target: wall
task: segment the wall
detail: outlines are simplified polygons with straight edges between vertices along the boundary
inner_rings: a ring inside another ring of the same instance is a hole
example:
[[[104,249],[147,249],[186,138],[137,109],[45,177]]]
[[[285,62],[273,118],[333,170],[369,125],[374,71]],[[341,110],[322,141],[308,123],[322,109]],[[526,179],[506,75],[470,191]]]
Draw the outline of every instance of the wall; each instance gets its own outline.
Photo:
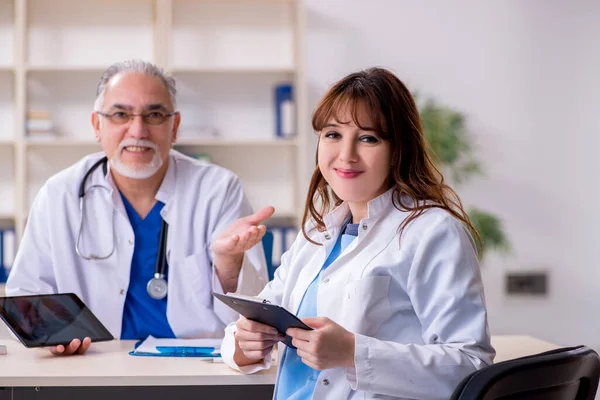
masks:
[[[600,2],[592,0],[565,1],[551,0],[484,2],[473,0],[442,1],[358,0],[306,0],[307,36],[307,79],[309,86],[309,105],[311,109],[331,83],[356,69],[377,65],[391,68],[411,88],[464,112],[477,147],[477,153],[485,168],[485,175],[457,188],[465,202],[491,211],[502,217],[514,250],[509,257],[491,256],[483,265],[492,332],[529,334],[562,344],[588,344],[600,350],[599,286],[600,282],[600,212],[595,203],[600,198],[598,149],[600,144],[600,42]],[[523,271],[547,269],[550,279],[549,295],[543,299],[505,296],[504,277],[508,271]],[[306,154],[314,166],[314,154]]]

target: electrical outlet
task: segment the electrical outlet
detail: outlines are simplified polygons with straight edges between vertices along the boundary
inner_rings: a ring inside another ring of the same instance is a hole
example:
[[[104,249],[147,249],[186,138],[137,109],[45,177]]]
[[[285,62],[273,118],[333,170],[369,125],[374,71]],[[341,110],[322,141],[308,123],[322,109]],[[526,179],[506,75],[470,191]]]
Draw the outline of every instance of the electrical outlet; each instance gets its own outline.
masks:
[[[531,272],[527,273],[519,272],[512,272],[507,274],[506,279],[506,293],[509,294],[542,295],[546,295],[548,288],[548,277],[546,272]]]

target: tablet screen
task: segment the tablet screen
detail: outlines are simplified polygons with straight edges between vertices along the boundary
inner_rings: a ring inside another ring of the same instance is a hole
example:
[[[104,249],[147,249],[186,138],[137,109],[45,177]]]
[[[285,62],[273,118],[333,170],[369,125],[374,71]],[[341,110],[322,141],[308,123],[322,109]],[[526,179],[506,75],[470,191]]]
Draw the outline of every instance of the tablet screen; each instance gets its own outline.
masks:
[[[23,343],[27,347],[55,346],[61,344],[66,345],[76,338],[82,340],[86,337],[90,337],[93,341],[104,341],[114,339],[110,333],[74,293],[58,294],[8,297],[0,298],[0,315],[12,331]]]

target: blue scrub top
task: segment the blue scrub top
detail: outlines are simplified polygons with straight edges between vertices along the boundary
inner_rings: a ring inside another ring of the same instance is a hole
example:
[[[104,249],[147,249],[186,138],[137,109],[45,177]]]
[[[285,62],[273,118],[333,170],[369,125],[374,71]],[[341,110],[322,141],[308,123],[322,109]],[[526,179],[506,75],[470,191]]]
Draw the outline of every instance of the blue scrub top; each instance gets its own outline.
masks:
[[[146,217],[142,219],[123,195],[121,195],[132,227],[134,232],[135,244],[131,267],[130,280],[123,315],[121,339],[144,339],[149,335],[159,338],[174,338],[175,336],[169,325],[166,314],[167,300],[168,296],[160,300],[151,298],[147,291],[147,284],[153,277],[155,272],[162,218],[160,212],[165,204],[158,201]]]
[[[280,369],[281,369],[275,388],[275,400],[311,400],[320,371],[315,370],[303,363],[296,350],[286,347],[283,355]],[[337,240],[320,271],[306,291],[301,302],[297,315],[300,318],[317,316],[317,300],[320,278],[321,273],[351,244],[358,235],[358,224],[348,224],[341,230],[343,233],[339,235]]]

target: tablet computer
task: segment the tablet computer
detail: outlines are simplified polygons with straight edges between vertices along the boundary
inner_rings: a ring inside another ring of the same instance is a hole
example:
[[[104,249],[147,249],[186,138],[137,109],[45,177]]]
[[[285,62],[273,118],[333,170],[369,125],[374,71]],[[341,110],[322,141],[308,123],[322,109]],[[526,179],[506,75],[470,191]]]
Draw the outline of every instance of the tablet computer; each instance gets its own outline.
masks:
[[[313,329],[304,323],[296,316],[284,308],[270,303],[266,300],[254,297],[235,294],[221,294],[212,292],[213,296],[221,301],[234,310],[248,319],[268,325],[278,330],[283,336],[288,328],[299,328],[309,330]],[[296,348],[292,344],[292,338],[288,335],[282,342],[292,348]]]
[[[36,295],[0,297],[0,317],[23,344],[27,348],[63,345],[67,345],[75,338],[82,340],[86,337],[90,337],[92,342],[105,341],[115,339],[112,335],[76,295],[72,293]]]

